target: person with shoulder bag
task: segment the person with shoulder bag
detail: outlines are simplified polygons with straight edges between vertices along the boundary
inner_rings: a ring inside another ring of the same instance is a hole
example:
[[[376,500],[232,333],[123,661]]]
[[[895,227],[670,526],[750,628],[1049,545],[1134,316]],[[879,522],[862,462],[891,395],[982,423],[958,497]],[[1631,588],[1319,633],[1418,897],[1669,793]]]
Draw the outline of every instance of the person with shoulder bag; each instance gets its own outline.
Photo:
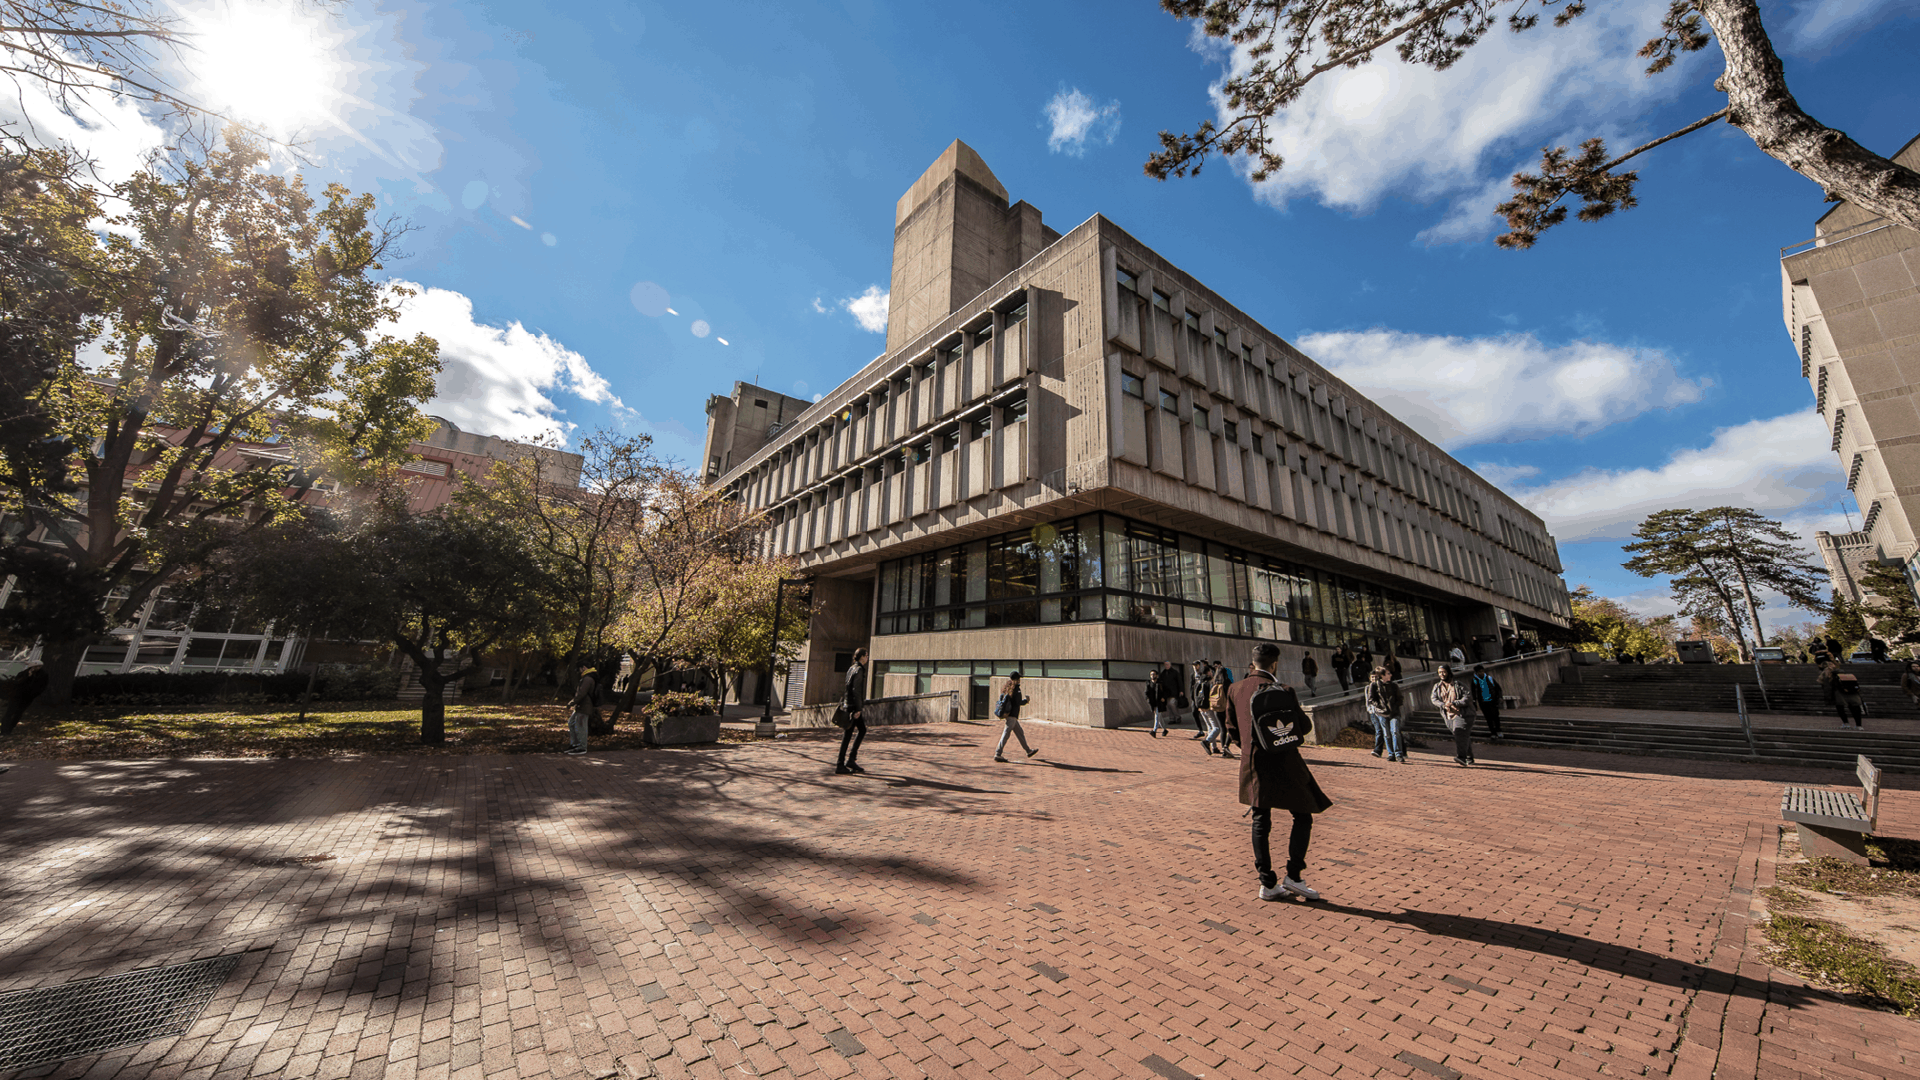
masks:
[[[1386,666],[1380,666],[1373,671],[1365,692],[1365,705],[1374,726],[1375,740],[1372,754],[1377,758],[1385,753],[1387,761],[1405,763],[1405,758],[1401,732],[1401,716],[1403,705],[1403,695]]]
[[[994,709],[995,717],[1003,720],[1004,725],[994,756],[996,762],[1006,762],[1004,751],[1010,736],[1016,736],[1028,759],[1037,754],[1037,749],[1028,744],[1019,717],[1022,706],[1030,702],[1030,698],[1023,695],[1021,689],[1021,672],[1017,670],[1009,674],[1009,684],[1001,695]]]
[[[595,672],[591,669],[585,669],[582,674],[571,702],[571,712],[569,722],[570,745],[565,753],[576,757],[588,753],[588,740],[591,729],[598,723],[600,716],[601,691]]]
[[[1475,764],[1471,739],[1473,718],[1471,693],[1465,683],[1454,679],[1452,666],[1443,664],[1437,668],[1437,678],[1430,695],[1431,703],[1438,708],[1447,727],[1454,735],[1456,746],[1456,763],[1464,767]]]
[[[843,726],[844,730],[840,752],[836,762],[835,774],[858,774],[866,772],[857,762],[857,755],[867,729],[864,712],[867,697],[866,670],[868,651],[864,647],[856,650],[852,666],[847,673],[842,704],[835,717],[835,721]]]
[[[1232,687],[1228,696],[1228,722],[1237,728],[1243,750],[1239,772],[1240,801],[1249,807],[1254,865],[1260,881],[1259,899],[1273,902],[1291,894],[1313,902],[1322,895],[1302,880],[1315,816],[1333,805],[1317,783],[1298,749],[1313,727],[1292,687],[1279,683],[1272,672],[1281,652],[1275,644],[1261,643],[1253,646],[1250,672]],[[1272,810],[1286,810],[1293,819],[1284,877],[1272,868],[1269,840]]]
[[[1223,735],[1225,725],[1224,718],[1230,709],[1229,697],[1233,681],[1230,669],[1222,665],[1215,665],[1211,671],[1208,710],[1203,714],[1208,724],[1201,744],[1209,755],[1226,752]]]

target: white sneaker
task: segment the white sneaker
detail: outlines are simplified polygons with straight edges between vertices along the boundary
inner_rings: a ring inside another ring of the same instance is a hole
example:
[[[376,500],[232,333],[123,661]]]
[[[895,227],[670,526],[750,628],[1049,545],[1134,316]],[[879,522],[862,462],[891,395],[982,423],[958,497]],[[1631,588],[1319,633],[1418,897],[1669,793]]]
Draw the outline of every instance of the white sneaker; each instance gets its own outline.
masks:
[[[1273,886],[1261,886],[1257,898],[1263,901],[1278,901],[1284,899],[1287,894],[1285,888],[1281,885],[1277,884]]]
[[[1313,901],[1321,899],[1321,894],[1301,881],[1290,877],[1282,878],[1279,888],[1285,892],[1290,892],[1308,901]]]

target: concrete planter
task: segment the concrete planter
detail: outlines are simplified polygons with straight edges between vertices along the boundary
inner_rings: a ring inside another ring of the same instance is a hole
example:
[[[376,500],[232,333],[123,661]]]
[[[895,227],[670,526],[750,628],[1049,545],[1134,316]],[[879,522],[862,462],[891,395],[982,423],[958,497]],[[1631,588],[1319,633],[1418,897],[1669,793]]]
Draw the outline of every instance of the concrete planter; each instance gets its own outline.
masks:
[[[655,745],[680,745],[718,742],[721,729],[721,718],[718,714],[703,716],[677,716],[656,718],[648,727],[648,743]]]

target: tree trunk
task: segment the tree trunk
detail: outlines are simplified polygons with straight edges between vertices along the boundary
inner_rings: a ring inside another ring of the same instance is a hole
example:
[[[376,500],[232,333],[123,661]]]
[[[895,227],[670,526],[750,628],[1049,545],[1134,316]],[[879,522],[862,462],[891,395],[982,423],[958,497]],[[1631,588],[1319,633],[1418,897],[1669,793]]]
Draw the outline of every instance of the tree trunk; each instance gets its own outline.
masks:
[[[500,697],[502,704],[510,703],[517,656],[510,655],[507,664],[506,676],[503,682]]]
[[[318,664],[314,663],[309,679],[302,696],[300,705],[299,720],[304,722],[312,698],[315,685],[317,680]]]
[[[426,668],[420,668],[420,681],[425,693],[422,704],[421,740],[423,744],[437,745],[445,742],[445,708],[444,691],[451,679],[438,673],[437,669],[432,672],[431,679]]]
[[[1826,127],[1803,111],[1786,85],[1782,63],[1772,47],[1756,0],[1698,0],[1699,10],[1714,32],[1727,63],[1719,85],[1727,93],[1730,110],[1728,122],[1744,130],[1762,151],[1822,186],[1831,198],[1840,198],[1920,232],[1920,174],[1866,150],[1842,132]]]
[[[95,638],[88,638],[43,644],[42,659],[48,678],[47,688],[42,696],[46,705],[56,707],[70,705],[78,667]]]

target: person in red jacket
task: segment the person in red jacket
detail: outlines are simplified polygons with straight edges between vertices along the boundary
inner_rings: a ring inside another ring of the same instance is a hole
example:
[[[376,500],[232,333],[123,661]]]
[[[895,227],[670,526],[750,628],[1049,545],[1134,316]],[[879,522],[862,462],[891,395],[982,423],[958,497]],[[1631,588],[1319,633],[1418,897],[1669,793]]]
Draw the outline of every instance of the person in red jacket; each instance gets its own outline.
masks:
[[[1251,808],[1253,854],[1262,900],[1280,900],[1290,893],[1308,900],[1319,900],[1321,895],[1302,879],[1315,815],[1332,806],[1299,753],[1300,742],[1311,729],[1311,721],[1300,707],[1295,690],[1275,680],[1273,669],[1280,655],[1278,647],[1268,642],[1253,646],[1249,675],[1235,683],[1228,696],[1229,722],[1238,732],[1241,745],[1240,801]],[[1284,878],[1276,874],[1271,864],[1269,838],[1273,809],[1289,811],[1293,821]],[[1263,712],[1257,716],[1252,703],[1259,694]],[[1261,695],[1270,686],[1278,688],[1276,693]]]

